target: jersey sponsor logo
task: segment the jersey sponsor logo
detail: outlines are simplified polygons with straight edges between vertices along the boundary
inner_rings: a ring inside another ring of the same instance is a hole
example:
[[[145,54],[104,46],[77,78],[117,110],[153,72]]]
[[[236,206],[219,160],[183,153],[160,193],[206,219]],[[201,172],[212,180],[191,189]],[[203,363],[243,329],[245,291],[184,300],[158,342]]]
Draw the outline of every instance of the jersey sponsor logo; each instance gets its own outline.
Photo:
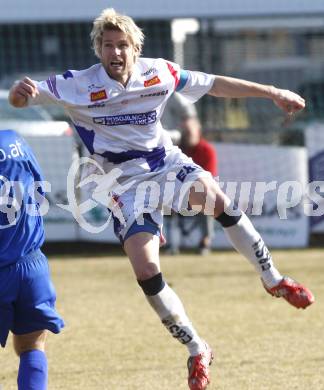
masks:
[[[161,90],[163,91],[158,91],[153,93],[145,94],[141,94],[140,97],[142,98],[151,97],[164,96],[168,94],[169,92],[169,90]]]
[[[101,108],[105,107],[105,103],[95,103],[87,106],[89,109],[94,108]]]
[[[157,72],[157,69],[155,67],[151,67],[153,68],[150,68],[145,72],[140,75],[143,76],[150,76],[148,75],[153,74]]]
[[[161,82],[158,76],[156,76],[148,80],[144,81],[144,87],[148,87],[158,84],[162,83]]]
[[[151,124],[156,122],[157,113],[154,109],[154,111],[150,111],[145,113],[140,113],[126,114],[110,116],[106,116],[94,117],[93,120],[94,123],[97,124],[109,126],[115,126],[131,124],[134,125],[146,125]]]
[[[98,90],[99,88],[99,90],[104,88],[104,85],[100,85],[100,86],[93,83],[89,85],[88,86],[88,92],[95,91],[93,90]]]
[[[90,99],[93,103],[93,101],[97,101],[107,99],[107,95],[106,90],[102,90],[95,92],[91,92],[90,97]]]
[[[6,161],[7,159],[23,157],[25,155],[24,154],[21,148],[21,144],[17,139],[16,142],[8,145],[8,147],[11,149],[7,152],[3,149],[0,148],[0,163]]]

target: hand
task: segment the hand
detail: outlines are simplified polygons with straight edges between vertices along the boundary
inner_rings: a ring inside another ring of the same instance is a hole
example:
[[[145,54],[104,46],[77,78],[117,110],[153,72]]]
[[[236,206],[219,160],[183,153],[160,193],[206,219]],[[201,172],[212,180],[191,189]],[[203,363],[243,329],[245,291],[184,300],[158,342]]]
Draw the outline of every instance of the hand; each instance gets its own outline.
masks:
[[[35,84],[30,78],[26,77],[24,79],[16,82],[14,84],[10,90],[9,95],[9,101],[13,106],[18,107],[23,107],[27,105],[28,97],[30,96],[34,98],[35,97],[39,94],[38,88]]]
[[[272,98],[275,104],[287,114],[291,116],[295,113],[305,108],[305,100],[300,96],[292,91],[274,88],[273,96]]]

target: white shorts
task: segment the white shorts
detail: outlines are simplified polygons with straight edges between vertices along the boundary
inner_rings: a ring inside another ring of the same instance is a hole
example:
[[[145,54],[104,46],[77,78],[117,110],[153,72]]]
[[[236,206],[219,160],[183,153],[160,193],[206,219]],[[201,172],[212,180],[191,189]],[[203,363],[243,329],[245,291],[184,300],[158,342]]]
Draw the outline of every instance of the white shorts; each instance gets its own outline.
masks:
[[[92,195],[96,199],[102,203],[108,199],[107,204],[108,209],[113,213],[115,233],[122,242],[131,235],[140,231],[150,232],[157,235],[162,228],[163,218],[163,213],[170,214],[172,210],[182,213],[188,210],[188,200],[189,190],[198,178],[207,177],[212,178],[211,173],[206,171],[198,165],[194,163],[192,159],[182,153],[178,147],[174,146],[171,150],[167,151],[163,166],[159,167],[156,171],[152,171],[144,158],[137,158],[118,164],[113,164],[104,159],[98,160],[105,174],[96,179],[97,186]]]

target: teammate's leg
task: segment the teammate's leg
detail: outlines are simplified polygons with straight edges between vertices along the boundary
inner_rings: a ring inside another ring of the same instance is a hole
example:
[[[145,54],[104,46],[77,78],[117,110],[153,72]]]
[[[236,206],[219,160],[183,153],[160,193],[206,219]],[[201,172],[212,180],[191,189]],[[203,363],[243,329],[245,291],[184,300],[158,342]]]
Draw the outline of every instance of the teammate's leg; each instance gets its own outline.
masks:
[[[13,336],[15,350],[20,359],[18,375],[17,381],[18,385],[18,390],[46,390],[47,388],[48,371],[47,364],[47,359],[45,353],[45,343],[47,335],[47,330],[42,330],[26,334]]]

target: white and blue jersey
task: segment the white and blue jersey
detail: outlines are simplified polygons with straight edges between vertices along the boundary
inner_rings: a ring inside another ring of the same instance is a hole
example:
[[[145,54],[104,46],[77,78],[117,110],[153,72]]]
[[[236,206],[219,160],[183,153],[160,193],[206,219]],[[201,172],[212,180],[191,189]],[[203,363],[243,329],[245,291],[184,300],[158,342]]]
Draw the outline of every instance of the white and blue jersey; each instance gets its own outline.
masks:
[[[193,182],[206,173],[172,144],[169,132],[163,129],[160,120],[169,97],[176,91],[193,102],[209,92],[214,82],[215,76],[199,72],[183,70],[176,64],[163,59],[139,58],[136,62],[131,76],[126,86],[111,78],[101,64],[96,64],[86,70],[66,72],[62,75],[53,76],[44,81],[36,82],[39,93],[36,97],[29,97],[29,104],[47,104],[54,103],[62,105],[70,116],[77,131],[92,157],[102,166],[104,172],[109,175],[117,166],[121,173],[117,180],[111,180],[106,176],[102,177],[100,194],[97,194],[113,213],[115,222],[115,232],[122,241],[130,234],[140,230],[129,230],[136,219],[142,214],[149,214],[150,222],[147,218],[144,226],[137,228],[154,233],[162,227],[162,209],[166,206],[178,211],[182,208],[184,202],[178,202],[178,198],[184,190],[187,182]],[[157,196],[158,204],[156,209],[148,210],[135,203],[137,188],[147,181],[155,181],[162,192]],[[174,173],[174,196],[163,196],[169,173]],[[93,173],[90,168],[84,176]],[[151,230],[152,224],[157,225]],[[121,192],[119,185],[123,187]]]
[[[29,104],[36,104],[57,103],[63,106],[71,118],[82,140],[91,154],[106,154],[105,157],[118,158],[118,153],[124,153],[130,151],[141,151],[148,152],[162,147],[168,150],[172,148],[172,142],[167,131],[163,130],[160,121],[163,111],[168,99],[176,90],[192,102],[196,101],[210,90],[214,81],[214,76],[199,72],[183,70],[176,64],[162,59],[139,58],[135,64],[133,72],[126,86],[111,78],[109,76],[101,64],[96,64],[87,69],[79,71],[70,70],[61,75],[49,77],[46,81],[36,82],[39,92],[38,96],[29,99]]]
[[[44,241],[44,231],[42,218],[37,212],[39,205],[36,201],[45,196],[40,185],[43,180],[40,168],[33,153],[25,140],[12,130],[0,130],[0,244],[0,268],[6,266],[15,262],[32,251],[40,248]]]

